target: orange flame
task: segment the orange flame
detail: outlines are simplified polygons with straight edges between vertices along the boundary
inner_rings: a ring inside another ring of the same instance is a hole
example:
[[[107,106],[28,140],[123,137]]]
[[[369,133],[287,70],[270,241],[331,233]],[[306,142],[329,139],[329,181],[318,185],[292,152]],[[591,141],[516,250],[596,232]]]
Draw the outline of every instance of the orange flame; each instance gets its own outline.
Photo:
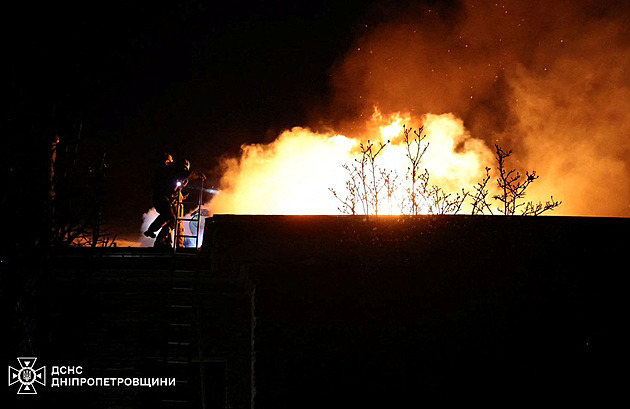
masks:
[[[209,206],[211,213],[248,214],[340,214],[339,203],[329,189],[343,193],[349,174],[341,165],[350,164],[360,155],[359,143],[369,141],[376,144],[389,142],[377,159],[377,166],[396,172],[401,183],[392,202],[401,204],[409,161],[403,138],[403,125],[411,126],[424,123],[425,140],[430,146],[420,167],[429,171],[432,183],[448,191],[457,191],[462,187],[469,188],[482,177],[486,165],[492,161],[492,153],[483,141],[474,138],[465,129],[462,121],[451,114],[436,115],[428,114],[419,121],[406,114],[396,113],[385,116],[376,109],[366,125],[367,130],[360,140],[333,133],[318,133],[306,128],[297,127],[282,133],[274,142],[264,145],[243,145],[240,158],[226,161],[219,194],[214,197]],[[400,214],[402,207],[389,205],[381,214]]]

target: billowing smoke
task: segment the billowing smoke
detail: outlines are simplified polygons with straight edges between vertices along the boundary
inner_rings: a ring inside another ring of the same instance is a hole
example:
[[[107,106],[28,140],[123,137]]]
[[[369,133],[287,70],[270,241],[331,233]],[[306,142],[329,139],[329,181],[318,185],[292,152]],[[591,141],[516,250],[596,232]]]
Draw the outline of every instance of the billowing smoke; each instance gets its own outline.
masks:
[[[469,189],[484,176],[486,166],[497,167],[493,160],[493,144],[514,152],[507,165],[522,172],[535,170],[540,177],[528,190],[527,200],[546,202],[552,197],[563,202],[553,215],[630,216],[630,121],[626,118],[630,107],[630,5],[611,1],[465,1],[446,7],[392,6],[397,2],[386,2],[387,9],[375,8],[375,14],[386,10],[387,20],[363,26],[365,30],[342,61],[332,69],[333,99],[325,133],[299,128],[287,131],[271,144],[244,146],[241,158],[225,161],[220,193],[209,205],[211,213],[333,214],[339,212],[328,187],[341,191],[348,176],[341,167],[356,158],[358,142],[393,140],[384,156],[386,166],[405,177],[405,154],[400,148],[401,124],[418,127],[423,122],[431,144],[421,168],[429,168],[432,182],[452,192],[462,188]]]
[[[452,113],[462,119],[473,136],[485,140],[490,148],[495,142],[514,152],[512,165],[523,170],[536,170],[541,177],[531,188],[530,198],[545,201],[551,195],[564,202],[554,214],[630,216],[630,122],[627,117],[630,106],[630,7],[627,2],[605,1],[470,1],[445,9],[415,6],[389,10],[390,20],[368,28],[334,73],[335,102],[330,112],[336,112],[341,132],[360,133],[361,121],[355,120],[369,114],[376,104],[384,113],[409,112],[418,116],[427,113]]]
[[[153,207],[143,214],[142,219],[142,223],[140,229],[140,233],[146,231],[151,223],[153,222],[158,215],[157,211]],[[151,247],[154,243],[154,239],[149,238],[139,233],[139,246],[144,247]]]
[[[484,176],[486,166],[495,167],[492,150],[494,143],[514,151],[507,166],[522,171],[535,170],[540,177],[528,190],[527,200],[546,202],[552,196],[563,203],[553,215],[630,216],[630,206],[630,7],[630,3],[607,0],[507,1],[464,0],[454,5],[431,7],[414,2],[385,1],[366,17],[363,33],[339,64],[331,69],[333,98],[326,118],[315,118],[328,126],[324,131],[300,126],[282,133],[272,144],[243,146],[241,157],[224,161],[220,190],[207,207],[211,213],[292,214],[339,214],[338,203],[328,189],[343,191],[348,174],[341,166],[353,162],[360,142],[392,140],[382,157],[381,165],[397,171],[402,180],[405,175],[405,154],[401,150],[400,130],[403,124],[417,128],[424,124],[430,146],[421,167],[430,169],[432,183],[451,191],[471,187]],[[143,230],[155,216],[155,212],[144,214]]]
[[[196,220],[188,220],[197,218],[196,209],[183,216],[184,221],[181,222],[184,229],[183,234],[187,236],[196,236],[198,228]],[[203,230],[205,223],[205,216],[209,216],[209,213],[202,210],[201,225],[199,228],[199,243],[196,242],[196,239],[190,237],[186,237],[184,241],[184,247],[192,247],[201,246],[203,242]],[[151,247],[155,244],[155,239],[149,238],[139,233],[138,240],[135,242],[126,240],[118,246],[147,247]],[[142,223],[139,232],[143,232],[147,230],[150,224],[155,220],[158,215],[158,213],[154,207],[145,212],[142,217]]]

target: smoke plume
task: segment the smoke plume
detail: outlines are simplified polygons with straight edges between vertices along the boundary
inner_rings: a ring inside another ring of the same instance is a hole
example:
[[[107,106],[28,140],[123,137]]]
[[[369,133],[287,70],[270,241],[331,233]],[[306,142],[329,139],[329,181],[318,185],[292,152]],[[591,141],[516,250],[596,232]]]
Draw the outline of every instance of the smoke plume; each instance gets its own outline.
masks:
[[[536,170],[541,177],[531,188],[530,199],[545,200],[551,195],[564,202],[554,214],[630,216],[630,121],[626,118],[630,107],[630,24],[628,3],[609,1],[499,1],[471,1],[463,1],[456,8],[402,7],[395,11],[388,10],[389,20],[368,28],[343,61],[334,71],[335,102],[331,111],[339,113],[337,120],[343,133],[361,132],[356,118],[365,117],[376,104],[384,113],[406,111],[418,116],[427,113],[451,113],[464,120],[464,124],[474,137],[483,139],[491,147],[496,143],[514,151],[510,165],[525,170]]]
[[[397,125],[403,116],[405,125],[418,126],[422,121],[433,123],[431,145],[422,167],[430,168],[432,182],[454,191],[459,187],[469,189],[484,174],[486,166],[496,167],[491,154],[495,144],[513,152],[507,166],[523,172],[535,170],[540,177],[528,190],[527,200],[546,202],[552,198],[563,202],[554,215],[630,216],[630,121],[626,118],[630,107],[630,4],[611,1],[465,1],[447,6],[399,5],[391,1],[375,7],[351,51],[331,71],[333,96],[328,117],[321,122],[332,124],[324,133],[298,127],[281,135],[272,144],[244,146],[241,158],[225,162],[220,194],[209,204],[211,213],[282,213],[286,214],[339,213],[328,187],[338,188],[348,178],[340,166],[351,161],[359,141],[388,139],[386,126]],[[391,121],[386,125],[374,117],[375,106],[381,117]],[[389,161],[394,164],[405,160],[404,153]],[[379,126],[382,139],[374,135]]]

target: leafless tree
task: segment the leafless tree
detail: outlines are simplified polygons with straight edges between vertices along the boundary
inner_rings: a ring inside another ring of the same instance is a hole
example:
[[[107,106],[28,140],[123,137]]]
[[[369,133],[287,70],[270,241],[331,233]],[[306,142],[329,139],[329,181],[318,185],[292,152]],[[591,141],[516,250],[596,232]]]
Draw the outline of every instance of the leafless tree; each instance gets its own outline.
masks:
[[[421,162],[430,144],[424,142],[423,126],[416,130],[403,126],[403,138],[409,163],[406,174],[404,194],[397,204],[402,214],[418,215],[422,213],[433,214],[458,214],[467,198],[471,198],[471,215],[494,214],[489,199],[489,184],[491,177],[491,167],[485,167],[485,177],[475,185],[473,194],[461,187],[461,193],[449,193],[439,186],[429,184],[430,176],[428,169],[421,170]],[[352,165],[342,165],[348,172],[349,177],[346,183],[346,194],[344,198],[332,188],[330,190],[341,203],[339,209],[342,213],[354,215],[360,213],[378,215],[382,208],[383,200],[387,201],[390,212],[393,212],[394,193],[401,187],[396,171],[379,167],[376,161],[390,141],[376,145],[369,141],[360,144],[361,157],[355,160]],[[525,202],[524,198],[528,187],[539,178],[535,171],[527,171],[524,176],[515,169],[508,169],[507,160],[513,152],[503,150],[499,145],[495,145],[495,156],[498,174],[497,181],[498,193],[490,198],[499,202],[498,212],[505,215],[513,215],[518,214],[535,216],[556,208],[563,202],[552,199],[544,203]]]
[[[553,200],[553,197],[543,205],[542,203],[535,204],[532,202],[521,202],[525,196],[527,188],[535,181],[539,178],[535,171],[530,172],[526,171],[524,179],[522,174],[515,169],[507,169],[506,164],[507,158],[512,154],[511,150],[507,151],[503,150],[499,145],[495,145],[495,151],[499,175],[497,182],[500,193],[493,197],[501,203],[503,207],[498,207],[498,211],[506,215],[514,215],[520,207],[524,207],[521,211],[521,215],[539,215],[546,211],[556,209],[562,202]]]
[[[366,144],[359,144],[364,157],[367,161],[369,175],[368,176],[369,179],[366,184],[364,190],[366,193],[367,207],[369,213],[370,206],[374,215],[379,215],[380,196],[382,191],[385,186],[382,169],[379,168],[376,163],[377,158],[382,152],[386,145],[390,143],[389,139],[386,143],[381,143],[377,146],[368,140]]]
[[[429,144],[423,142],[427,136],[423,134],[423,126],[416,130],[403,126],[404,141],[406,148],[406,157],[410,160],[410,165],[407,169],[407,179],[409,183],[407,190],[407,194],[408,204],[402,203],[402,208],[408,208],[409,214],[416,215],[420,213],[421,209],[421,201],[427,201],[426,193],[429,181],[429,173],[427,169],[422,172],[420,169],[420,164],[426,152]]]
[[[360,202],[363,214],[371,214],[378,215],[381,203],[381,197],[384,188],[387,195],[391,195],[395,189],[395,181],[396,177],[393,172],[380,168],[377,164],[377,159],[385,147],[390,142],[385,143],[381,143],[377,146],[368,140],[367,143],[360,143],[361,157],[355,160],[352,165],[343,165],[344,169],[348,172],[349,178],[346,182],[346,194],[343,198],[338,192],[331,188],[328,188],[341,203],[339,209],[342,213],[351,214],[358,214],[358,205]]]
[[[469,193],[462,188],[461,193],[458,193],[454,196],[450,193],[445,192],[442,188],[434,185],[428,191],[429,204],[428,211],[429,214],[458,214],[464,202]]]
[[[106,171],[106,158],[104,154],[97,160],[86,160],[80,155],[81,126],[75,138],[66,137],[65,141],[59,137],[55,138],[51,152],[51,160],[49,181],[50,185],[50,212],[51,224],[50,245],[59,247],[68,246],[94,247],[115,245],[115,239],[102,227],[102,204],[104,184],[104,179]]]
[[[493,214],[490,203],[486,201],[489,191],[487,186],[491,178],[490,172],[491,168],[489,167],[485,167],[486,174],[484,179],[475,186],[475,194],[469,196],[472,198],[471,203],[472,207],[471,214],[474,215],[483,215],[486,210],[491,214]]]
[[[363,200],[361,199],[360,184],[360,180],[356,166],[350,166],[344,163],[343,168],[348,172],[349,176],[345,183],[346,191],[346,195],[342,198],[337,191],[332,188],[328,188],[341,203],[342,206],[338,207],[339,211],[345,214],[356,215],[359,202],[363,204]]]
[[[394,202],[395,198],[394,195],[400,186],[398,179],[398,174],[393,170],[381,169],[381,176],[384,185],[389,212],[393,214],[394,208]]]

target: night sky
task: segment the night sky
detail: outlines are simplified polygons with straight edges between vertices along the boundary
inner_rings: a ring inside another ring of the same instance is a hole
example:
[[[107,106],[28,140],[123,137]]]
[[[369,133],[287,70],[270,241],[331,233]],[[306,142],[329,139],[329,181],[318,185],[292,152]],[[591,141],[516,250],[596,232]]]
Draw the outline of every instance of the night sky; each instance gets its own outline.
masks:
[[[203,169],[216,184],[215,168],[221,155],[235,154],[242,143],[270,141],[284,128],[315,121],[325,113],[330,97],[330,71],[368,24],[380,18],[370,1],[264,2],[223,2],[191,0],[166,2],[139,1],[16,3],[3,10],[3,97],[2,124],[6,150],[2,154],[3,174],[19,187],[10,193],[24,201],[37,200],[25,185],[43,183],[46,167],[46,150],[54,133],[59,134],[63,142],[76,139],[81,126],[80,159],[90,161],[106,153],[107,165],[104,219],[118,235],[137,234],[143,213],[151,207],[149,177],[165,152],[190,159],[194,168]],[[17,215],[29,214],[28,206],[17,205]]]

